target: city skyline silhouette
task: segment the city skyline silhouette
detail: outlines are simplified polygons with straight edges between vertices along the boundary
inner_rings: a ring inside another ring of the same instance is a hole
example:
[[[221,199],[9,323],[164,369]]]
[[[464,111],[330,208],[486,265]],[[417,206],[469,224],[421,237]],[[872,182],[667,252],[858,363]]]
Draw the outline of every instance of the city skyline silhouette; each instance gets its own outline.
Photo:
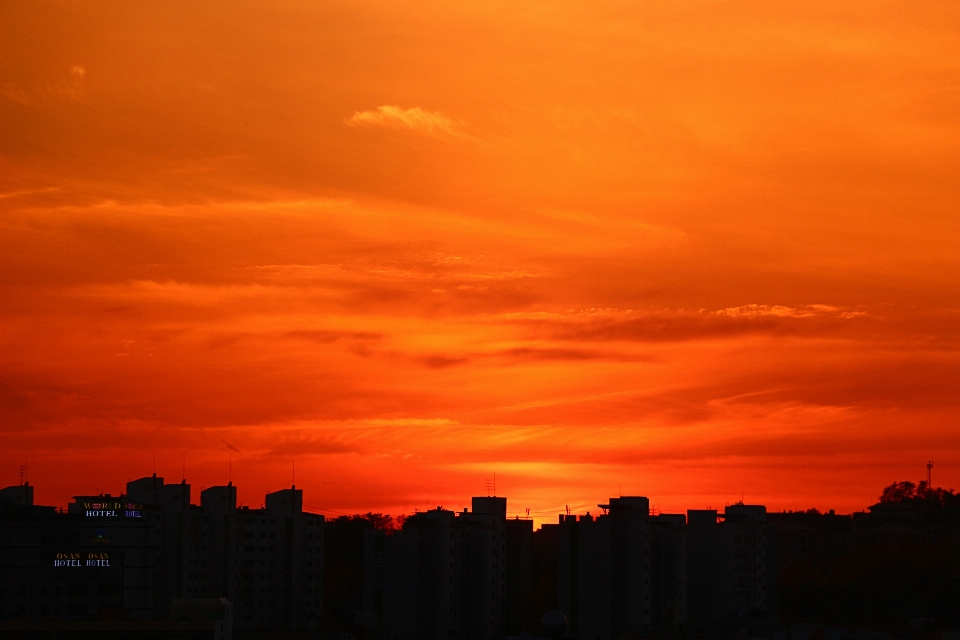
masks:
[[[960,469],[960,10],[954,3],[666,0],[622,1],[311,0],[164,2],[9,0],[0,4],[0,484],[9,584],[0,586],[0,632],[120,634],[127,621],[147,632],[212,634],[221,640],[274,640],[271,633],[333,634],[323,640],[511,637],[515,634],[717,640],[738,635],[784,640],[849,640],[839,628],[790,626],[858,624],[876,617],[902,640],[950,640],[960,571],[953,547]]]

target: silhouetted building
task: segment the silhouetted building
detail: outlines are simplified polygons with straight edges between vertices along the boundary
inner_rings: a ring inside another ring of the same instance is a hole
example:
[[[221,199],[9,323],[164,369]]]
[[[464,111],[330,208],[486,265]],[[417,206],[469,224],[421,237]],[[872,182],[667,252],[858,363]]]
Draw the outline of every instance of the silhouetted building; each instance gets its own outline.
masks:
[[[938,624],[959,624],[960,618],[956,602],[960,602],[960,561],[956,552],[960,545],[960,514],[944,509],[942,503],[915,501],[884,502],[870,506],[868,511],[845,515],[815,511],[770,513],[767,518],[776,534],[778,574],[778,610],[787,618],[836,623],[870,623],[903,624],[914,619],[936,619]]]
[[[688,510],[687,515],[687,550],[688,566],[687,589],[687,609],[690,619],[699,619],[716,617],[723,613],[720,581],[721,560],[720,530],[717,511],[713,510]]]
[[[826,568],[839,559],[847,557],[853,546],[852,515],[838,515],[832,512],[821,514],[817,512],[782,512],[768,514],[768,520],[772,529],[776,531],[777,553],[777,563],[780,568],[787,567],[802,569],[819,570]]]
[[[544,614],[556,610],[558,604],[559,524],[544,524],[532,533],[531,588],[531,607],[525,619],[524,631],[535,635],[540,627],[540,622]]]
[[[23,484],[7,487],[0,490],[0,503],[7,504],[25,506],[32,506],[34,503],[34,487],[27,482]]]
[[[868,511],[845,515],[837,514],[832,511],[821,513],[815,510],[806,511],[770,513],[767,517],[776,533],[777,547],[777,562],[781,568],[815,571],[825,570],[846,559],[875,547],[906,544],[916,544],[952,535],[960,530],[960,523],[926,522],[921,505],[905,503],[879,503],[868,507]]]
[[[595,518],[591,516],[561,516],[559,535],[558,568],[558,609],[567,615],[571,633],[581,638],[607,638],[638,634],[651,624],[651,547],[649,501],[644,497],[611,498],[609,504],[598,505],[608,513]]]
[[[197,596],[189,584],[194,572],[188,569],[195,558],[190,558],[190,512],[191,486],[184,480],[180,483],[165,484],[164,479],[155,475],[128,482],[125,497],[120,495],[119,501],[129,500],[131,504],[139,505],[151,514],[159,539],[153,540],[154,572],[153,619],[167,619],[170,614],[169,606],[173,598]],[[87,497],[77,496],[67,509],[72,513],[90,513],[85,506],[96,505],[96,496]]]
[[[688,598],[687,593],[688,582],[687,571],[687,534],[686,517],[682,514],[660,514],[650,517],[650,530],[651,546],[650,561],[651,583],[650,596],[651,624],[655,626],[662,625],[680,625],[687,621]]]
[[[746,616],[768,618],[776,609],[776,583],[771,548],[773,536],[767,524],[763,506],[739,505],[729,506],[721,517],[714,511],[689,511],[687,517],[681,514],[651,515],[646,497],[619,497],[599,506],[606,512],[598,517],[561,515],[558,532],[558,609],[568,617],[571,634],[584,639],[632,637],[666,626],[678,629],[691,621],[716,630],[715,621]]]
[[[515,518],[506,522],[506,593],[510,594],[506,600],[505,623],[505,634],[515,634],[534,631],[530,613],[532,604],[533,554],[533,520]]]
[[[364,624],[371,632],[382,636],[415,640],[431,638],[473,638],[479,640],[504,636],[509,618],[521,622],[530,592],[530,546],[532,527],[525,521],[506,521],[506,497],[474,497],[471,511],[458,513],[440,508],[416,514],[407,519],[401,531],[388,535],[385,531],[367,530],[365,539]],[[517,603],[515,610],[508,607],[507,602]]]
[[[76,496],[65,512],[32,504],[32,487],[22,486],[0,489],[0,621],[21,621],[114,619],[132,621],[170,620],[186,614],[172,610],[173,605],[190,608],[197,602],[229,602],[224,614],[230,617],[217,629],[239,630],[303,629],[316,628],[322,615],[323,549],[324,517],[302,512],[302,491],[294,488],[267,494],[264,509],[236,508],[236,489],[232,484],[204,489],[200,505],[192,505],[188,483],[167,484],[156,475],[129,482],[125,495]]]
[[[776,613],[776,592],[775,534],[767,522],[765,507],[758,505],[739,505],[726,506],[723,516],[712,510],[692,510],[688,512],[688,614],[691,619],[715,619],[733,616],[770,617]]]
[[[72,506],[68,513],[60,513],[56,508],[32,505],[32,491],[27,500],[0,503],[0,620],[85,619],[106,615],[119,615],[134,620],[148,620],[156,617],[158,608],[155,576],[160,569],[162,559],[155,549],[159,539],[159,523],[156,512],[143,509],[141,505],[107,495],[95,497],[86,510]],[[17,495],[8,488],[3,491],[4,496]]]
[[[239,569],[237,619],[237,629],[299,629],[316,628],[322,615],[323,571],[323,516],[302,512],[302,491],[292,488],[267,494],[265,509],[242,508],[236,511],[237,555]]]
[[[233,603],[239,603],[239,579],[240,563],[236,562],[240,550],[236,498],[236,486],[229,485],[208,487],[201,491],[199,511],[194,507],[191,514],[190,557],[191,566],[198,568],[197,577],[189,580],[188,592],[195,597],[222,597]]]

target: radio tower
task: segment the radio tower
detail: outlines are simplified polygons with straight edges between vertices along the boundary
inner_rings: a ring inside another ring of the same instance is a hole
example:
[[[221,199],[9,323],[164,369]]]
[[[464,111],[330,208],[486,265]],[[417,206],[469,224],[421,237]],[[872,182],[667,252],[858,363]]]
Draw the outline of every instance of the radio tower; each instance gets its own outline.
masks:
[[[926,465],[927,470],[928,474],[927,484],[929,489],[933,488],[932,487],[932,472],[933,464],[931,459]]]

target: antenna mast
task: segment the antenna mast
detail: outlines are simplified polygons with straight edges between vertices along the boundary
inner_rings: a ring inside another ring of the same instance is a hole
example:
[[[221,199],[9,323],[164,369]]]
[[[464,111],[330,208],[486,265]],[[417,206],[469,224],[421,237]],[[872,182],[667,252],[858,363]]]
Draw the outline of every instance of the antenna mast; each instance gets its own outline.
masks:
[[[932,472],[933,464],[931,459],[926,465],[928,476],[927,481],[928,489],[932,488]]]

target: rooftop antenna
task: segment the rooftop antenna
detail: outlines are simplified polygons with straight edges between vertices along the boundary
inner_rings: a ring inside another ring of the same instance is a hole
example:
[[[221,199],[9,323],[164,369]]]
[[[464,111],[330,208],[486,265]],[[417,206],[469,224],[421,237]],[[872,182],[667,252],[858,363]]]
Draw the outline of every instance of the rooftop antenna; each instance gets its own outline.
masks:
[[[570,515],[570,509],[569,505],[565,505],[566,507],[566,515]]]
[[[154,453],[153,456],[153,475],[156,476],[156,453]]]
[[[487,493],[487,496],[490,497],[491,493],[494,489],[494,483],[489,479],[485,480],[484,489]]]
[[[182,481],[185,481],[185,452],[183,453],[182,464]]]
[[[229,458],[229,475],[228,479],[230,484],[232,485],[232,453]]]
[[[27,469],[26,465],[19,465],[19,481],[20,487],[24,485]]]
[[[932,472],[933,464],[931,459],[926,465],[927,470],[928,474],[927,482],[928,488],[932,488]]]

